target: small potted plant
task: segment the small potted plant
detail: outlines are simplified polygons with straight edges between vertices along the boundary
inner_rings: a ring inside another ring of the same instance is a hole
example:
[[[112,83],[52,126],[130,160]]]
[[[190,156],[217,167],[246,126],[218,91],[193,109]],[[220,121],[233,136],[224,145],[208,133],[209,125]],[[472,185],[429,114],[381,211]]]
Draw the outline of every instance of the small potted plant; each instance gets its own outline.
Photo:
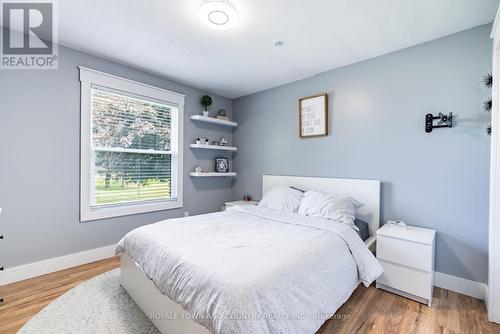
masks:
[[[201,97],[200,102],[203,107],[204,107],[203,116],[208,117],[209,113],[208,112],[208,107],[212,105],[213,101],[211,97],[209,95],[205,95]]]

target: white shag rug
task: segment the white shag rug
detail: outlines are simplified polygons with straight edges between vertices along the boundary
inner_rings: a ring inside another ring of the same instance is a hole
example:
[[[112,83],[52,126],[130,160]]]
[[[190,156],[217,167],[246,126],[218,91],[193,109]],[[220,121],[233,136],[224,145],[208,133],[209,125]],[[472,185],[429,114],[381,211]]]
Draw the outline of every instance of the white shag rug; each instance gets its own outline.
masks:
[[[140,334],[144,333],[151,334],[159,334],[158,330],[127,293],[120,284],[120,270],[116,269],[95,277],[70,290],[52,302],[23,326],[18,333],[27,334],[66,334],[70,333],[81,334]]]

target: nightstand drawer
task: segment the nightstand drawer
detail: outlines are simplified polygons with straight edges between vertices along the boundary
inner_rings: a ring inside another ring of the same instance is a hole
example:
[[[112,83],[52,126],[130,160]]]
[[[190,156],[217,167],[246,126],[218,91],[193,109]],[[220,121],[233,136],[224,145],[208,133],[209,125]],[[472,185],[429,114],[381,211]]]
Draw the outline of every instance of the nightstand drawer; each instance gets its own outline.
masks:
[[[395,238],[388,237],[379,235],[377,241],[377,258],[395,263],[429,272],[432,271],[433,247],[430,245],[422,244]]]
[[[381,260],[379,260],[385,272],[377,279],[377,283],[393,288],[427,299],[432,299],[432,273],[409,268],[401,266]]]

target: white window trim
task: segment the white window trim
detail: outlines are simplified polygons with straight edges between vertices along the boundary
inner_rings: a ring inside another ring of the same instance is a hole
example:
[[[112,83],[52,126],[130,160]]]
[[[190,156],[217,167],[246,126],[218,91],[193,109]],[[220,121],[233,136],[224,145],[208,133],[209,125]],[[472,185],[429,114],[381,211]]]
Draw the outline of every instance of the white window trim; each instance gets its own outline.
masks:
[[[81,141],[80,164],[80,222],[149,212],[179,208],[183,207],[183,120],[185,95],[141,83],[80,66],[79,66],[81,89]],[[172,157],[177,157],[176,168],[172,170],[172,187],[176,187],[177,194],[176,198],[168,201],[163,201],[125,205],[91,208],[91,168],[90,164],[91,154],[91,88],[92,84],[134,94],[176,105],[178,109],[178,134],[171,139],[177,141],[177,154]]]

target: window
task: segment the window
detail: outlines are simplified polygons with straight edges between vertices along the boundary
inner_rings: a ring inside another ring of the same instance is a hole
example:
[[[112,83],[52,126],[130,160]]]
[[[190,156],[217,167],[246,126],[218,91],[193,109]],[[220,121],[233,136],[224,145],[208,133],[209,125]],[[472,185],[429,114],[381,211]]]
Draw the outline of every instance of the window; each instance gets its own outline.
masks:
[[[165,90],[109,75],[81,67],[80,72],[82,109],[81,114],[81,220],[84,221],[182,207],[182,127],[184,96]]]

